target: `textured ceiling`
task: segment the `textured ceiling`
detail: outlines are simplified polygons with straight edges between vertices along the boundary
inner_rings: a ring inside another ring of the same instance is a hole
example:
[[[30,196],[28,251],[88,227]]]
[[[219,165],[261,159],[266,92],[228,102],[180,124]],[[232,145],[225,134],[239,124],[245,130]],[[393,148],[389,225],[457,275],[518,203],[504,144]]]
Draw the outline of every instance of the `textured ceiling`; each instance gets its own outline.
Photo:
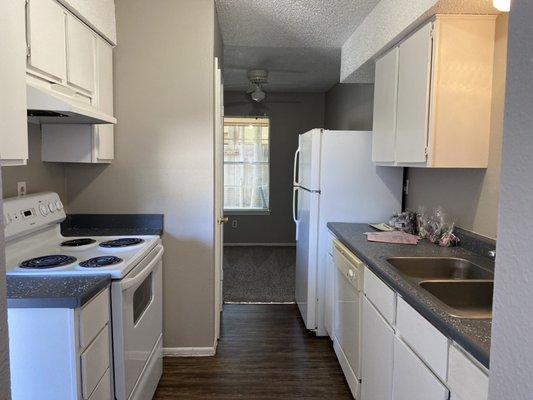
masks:
[[[340,71],[340,49],[345,41],[378,2],[378,0],[216,0],[217,13],[224,42],[224,75],[225,85],[228,90],[245,90],[247,86],[247,70],[253,68],[263,68],[270,70],[269,85],[265,87],[267,91],[291,91],[300,92],[325,91],[339,81]]]

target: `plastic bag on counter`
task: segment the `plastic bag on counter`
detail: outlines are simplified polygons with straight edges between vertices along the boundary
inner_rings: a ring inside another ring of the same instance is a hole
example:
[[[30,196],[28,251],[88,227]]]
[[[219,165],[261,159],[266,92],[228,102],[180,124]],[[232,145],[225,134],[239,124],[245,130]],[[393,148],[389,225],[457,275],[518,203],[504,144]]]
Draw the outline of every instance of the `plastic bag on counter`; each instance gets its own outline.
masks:
[[[407,211],[399,213],[393,215],[389,221],[389,225],[395,229],[401,231],[411,234],[417,234],[417,214],[411,211],[407,210]]]
[[[420,237],[426,238],[431,242],[443,247],[450,247],[458,244],[459,240],[453,233],[454,227],[454,222],[447,217],[442,207],[436,207],[433,211],[428,213],[423,207],[420,207],[418,214],[418,232]]]

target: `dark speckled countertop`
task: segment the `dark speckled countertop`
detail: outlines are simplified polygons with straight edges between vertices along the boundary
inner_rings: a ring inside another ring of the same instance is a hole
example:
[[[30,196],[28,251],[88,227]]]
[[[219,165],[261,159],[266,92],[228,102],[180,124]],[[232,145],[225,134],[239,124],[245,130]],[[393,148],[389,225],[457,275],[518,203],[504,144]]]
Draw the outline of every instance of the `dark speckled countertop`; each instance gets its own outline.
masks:
[[[328,223],[328,227],[342,243],[355,253],[364,261],[371,271],[377,275],[404,298],[409,304],[434,325],[446,336],[460,345],[486,367],[489,368],[491,332],[491,320],[456,318],[449,315],[431,295],[403,276],[390,264],[386,261],[389,257],[398,256],[458,257],[469,260],[481,266],[494,270],[494,262],[490,259],[467,250],[461,247],[443,248],[422,240],[417,246],[368,242],[364,233],[375,230],[366,224],[344,223]]]
[[[7,275],[7,300],[9,308],[76,308],[81,307],[104,289],[109,286],[111,279],[110,275],[76,276],[44,276],[40,275],[12,276]]]

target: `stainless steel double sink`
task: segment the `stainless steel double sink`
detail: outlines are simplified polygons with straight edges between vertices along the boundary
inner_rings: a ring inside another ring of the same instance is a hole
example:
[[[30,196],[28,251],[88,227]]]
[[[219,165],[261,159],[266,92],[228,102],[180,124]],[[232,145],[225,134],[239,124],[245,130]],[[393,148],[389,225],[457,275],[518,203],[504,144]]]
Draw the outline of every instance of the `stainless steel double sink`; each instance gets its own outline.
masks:
[[[486,319],[492,318],[493,283],[494,275],[492,271],[464,259],[448,257],[393,257],[386,260],[403,275],[431,295],[449,315],[459,318]]]

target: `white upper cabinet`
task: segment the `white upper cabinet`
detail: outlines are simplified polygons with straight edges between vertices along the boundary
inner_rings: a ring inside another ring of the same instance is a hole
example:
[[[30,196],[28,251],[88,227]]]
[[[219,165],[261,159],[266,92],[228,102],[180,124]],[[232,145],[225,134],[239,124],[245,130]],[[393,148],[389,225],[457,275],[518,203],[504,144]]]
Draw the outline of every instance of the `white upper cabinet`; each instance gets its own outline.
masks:
[[[5,3],[0,14],[0,60],[9,60],[9,62],[0,61],[0,108],[0,157],[2,166],[11,165],[23,165],[27,163],[28,155],[28,145],[26,99],[26,77],[25,73],[26,55],[25,42],[26,38],[25,25],[25,0],[11,0]]]
[[[101,39],[97,39],[97,89],[98,109],[110,115],[114,115],[113,100],[113,49],[108,43]],[[99,125],[95,126],[95,154],[93,158],[94,162],[110,162],[114,157],[114,125],[108,124],[106,125]]]
[[[94,33],[84,24],[72,15],[68,14],[67,17],[67,73],[68,83],[86,91],[92,93],[95,87],[95,61],[96,53],[95,48],[96,38]]]
[[[398,75],[398,58],[399,48],[395,47],[376,62],[375,71],[374,105],[372,158],[374,162],[386,163],[393,163],[395,159],[395,136],[397,109]]]
[[[64,9],[54,0],[29,0],[27,6],[27,26],[28,48],[28,68],[33,71],[43,75],[55,82],[64,82],[66,78],[66,42],[65,21],[66,15]]]
[[[375,87],[373,161],[380,165],[452,168],[487,168],[489,147],[494,53],[495,17],[486,15],[438,15],[397,45],[394,49],[376,61]],[[395,70],[395,58],[398,66]]]
[[[426,150],[428,129],[429,100],[431,65],[432,44],[431,33],[433,24],[429,23],[421,28],[399,46],[399,63],[397,111],[396,146],[396,162],[401,163],[417,163],[426,161]]]

